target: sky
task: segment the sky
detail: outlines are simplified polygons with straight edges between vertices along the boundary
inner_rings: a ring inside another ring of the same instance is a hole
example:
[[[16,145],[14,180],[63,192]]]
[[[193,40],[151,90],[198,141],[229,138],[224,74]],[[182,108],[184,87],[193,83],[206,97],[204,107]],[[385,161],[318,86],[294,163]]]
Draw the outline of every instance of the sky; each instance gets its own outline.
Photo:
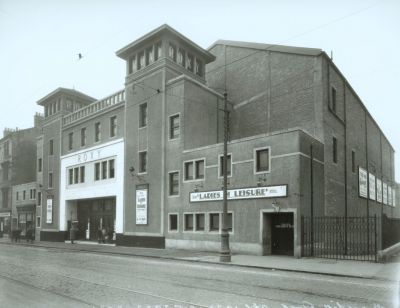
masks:
[[[357,93],[395,149],[396,181],[400,183],[400,107],[397,89],[400,85],[400,60],[398,56],[400,48],[400,0],[361,0],[344,1],[278,0],[273,1],[241,0],[162,1],[156,0],[149,1],[55,0],[0,0],[0,135],[5,127],[27,128],[32,126],[34,112],[44,112],[35,102],[59,87],[74,88],[98,99],[124,88],[125,65],[123,60],[115,56],[116,51],[155,28],[166,23],[202,47],[207,48],[219,39],[319,48],[323,49],[328,55],[333,54],[333,60]],[[78,53],[84,56],[78,61]]]

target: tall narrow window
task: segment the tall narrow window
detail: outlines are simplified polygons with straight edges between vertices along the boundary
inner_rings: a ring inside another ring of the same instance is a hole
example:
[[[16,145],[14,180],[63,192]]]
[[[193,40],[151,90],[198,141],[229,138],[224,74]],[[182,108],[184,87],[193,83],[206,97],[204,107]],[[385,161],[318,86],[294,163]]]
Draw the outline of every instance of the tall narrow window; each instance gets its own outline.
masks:
[[[161,42],[157,42],[154,46],[154,60],[156,61],[161,57],[162,49],[162,44]]]
[[[200,160],[195,162],[195,175],[196,179],[204,179],[204,160]]]
[[[192,231],[194,226],[193,225],[193,214],[184,214],[184,230],[187,231]]]
[[[334,137],[333,136],[332,143],[332,152],[333,162],[336,163],[337,163],[337,139]]]
[[[81,146],[85,146],[86,144],[86,127],[85,127],[81,129]]]
[[[145,127],[147,124],[147,103],[144,103],[140,105],[139,110],[139,127]]]
[[[179,137],[180,133],[180,123],[179,114],[170,117],[170,139],[175,139]]]
[[[169,231],[177,231],[178,229],[178,215],[176,214],[170,214],[169,217]]]
[[[68,135],[68,150],[72,150],[73,148],[73,132],[70,132]]]
[[[114,178],[115,176],[115,161],[116,160],[112,159],[110,160],[109,161],[109,178]]]
[[[102,167],[102,179],[106,179],[107,177],[107,161],[104,161],[101,163]]]
[[[37,169],[38,167],[38,172],[42,172],[42,158],[39,158],[38,160],[38,164]]]
[[[53,173],[51,172],[49,172],[48,177],[48,188],[53,188]]]
[[[256,150],[256,172],[267,172],[270,170],[269,167],[269,159],[270,161],[269,154],[269,148],[265,149]]]
[[[17,190],[16,195],[16,199],[18,202],[19,198],[19,192]]]
[[[179,193],[179,173],[177,172],[173,172],[169,174],[169,194],[172,195],[178,195]]]
[[[23,200],[27,199],[26,198],[26,192],[27,191],[23,190]]]
[[[196,58],[195,64],[195,68],[196,72],[197,75],[202,77],[203,75],[203,64],[200,60]]]
[[[42,193],[40,192],[38,192],[37,197],[37,205],[40,206],[42,205]]]
[[[80,183],[84,183],[85,181],[85,166],[80,166]]]
[[[171,59],[175,62],[176,62],[177,58],[177,50],[175,45],[171,43],[169,45],[169,50],[168,54]]]
[[[352,151],[351,155],[352,167],[352,172],[355,173],[356,171],[355,155],[355,151]]]
[[[143,173],[147,172],[147,151],[142,151],[144,152],[139,152],[139,173]]]
[[[71,169],[68,169],[68,184],[71,185],[73,184],[73,168],[69,168]]]
[[[95,142],[96,142],[100,141],[101,135],[101,126],[100,122],[96,122],[98,123],[95,123]]]
[[[230,176],[231,174],[231,155],[227,155],[227,175]],[[223,163],[224,159],[223,155],[221,156],[220,157],[220,169],[219,167],[220,172],[220,176],[221,178],[224,174],[224,167],[223,169],[224,164]]]
[[[136,56],[134,56],[130,58],[129,61],[129,72],[130,74],[136,71],[137,67],[136,62]]]
[[[209,217],[209,227],[210,231],[219,231],[219,224],[220,214],[218,213],[211,213]]]
[[[110,118],[110,137],[112,137],[116,136],[117,130],[117,118],[118,117],[114,116]]]
[[[153,46],[152,46],[146,49],[146,66],[154,62],[154,57]]]
[[[138,54],[137,59],[137,69],[139,70],[145,66],[145,58],[144,51],[142,51]]]
[[[185,65],[186,59],[186,53],[184,49],[180,48],[178,50],[178,54],[177,58],[178,60],[178,64],[182,65],[184,68],[186,64]]]
[[[332,111],[336,113],[336,95],[337,97],[336,93],[336,89],[333,87],[331,87],[331,105]]]
[[[100,167],[100,162],[96,162],[98,163],[95,163],[95,181],[101,180],[100,179],[101,170]]]
[[[201,213],[202,214],[195,214],[195,221],[196,227],[196,231],[204,231],[205,227],[205,214]]]
[[[194,56],[189,53],[188,52],[187,57],[186,67],[189,71],[194,72]]]
[[[79,169],[80,168],[76,167],[74,169],[74,184],[78,184],[79,182]]]
[[[184,169],[185,173],[184,171],[185,177],[184,175],[185,180],[193,180],[193,162],[186,162],[184,166],[185,166],[185,171]]]
[[[51,139],[49,141],[49,155],[53,155],[54,153],[54,141],[55,140]]]

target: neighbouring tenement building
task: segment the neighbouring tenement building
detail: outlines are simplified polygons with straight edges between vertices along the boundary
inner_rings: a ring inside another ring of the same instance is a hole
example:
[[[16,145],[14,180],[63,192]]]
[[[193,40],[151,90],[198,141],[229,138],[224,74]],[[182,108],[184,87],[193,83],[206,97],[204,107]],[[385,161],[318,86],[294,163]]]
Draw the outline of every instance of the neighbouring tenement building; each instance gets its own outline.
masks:
[[[227,41],[218,41],[206,50],[168,26],[163,25],[119,50],[115,53],[126,63],[125,88],[103,99],[97,100],[78,91],[60,88],[37,102],[44,107],[43,135],[38,138],[38,159],[41,167],[39,189],[42,196],[40,235],[42,240],[64,241],[72,222],[78,223],[78,239],[97,240],[99,229],[107,229],[108,240],[120,245],[211,250],[219,250],[222,203],[222,161],[224,130],[224,91],[229,101],[229,123],[228,166],[229,192],[228,217],[231,247],[234,252],[300,255],[301,237],[301,216],[397,216],[394,170],[394,149],[353,89],[329,57],[320,49],[305,48]]]
[[[36,153],[37,145],[36,138],[40,133],[40,129],[43,118],[39,113],[34,116],[34,127],[26,129],[10,129],[6,128],[3,133],[3,136],[0,140],[0,234],[9,235],[12,228],[17,228],[18,223],[17,220],[12,221],[13,197],[12,190],[14,185],[36,181]]]

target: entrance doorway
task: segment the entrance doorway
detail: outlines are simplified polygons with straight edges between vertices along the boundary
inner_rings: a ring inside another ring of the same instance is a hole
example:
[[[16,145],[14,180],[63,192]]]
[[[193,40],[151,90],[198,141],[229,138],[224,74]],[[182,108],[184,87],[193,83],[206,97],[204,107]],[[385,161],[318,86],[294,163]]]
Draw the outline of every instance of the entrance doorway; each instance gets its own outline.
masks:
[[[263,213],[263,250],[264,255],[287,255],[294,256],[294,227],[293,212],[285,212],[283,213]]]
[[[103,199],[79,200],[77,203],[77,214],[78,226],[77,239],[83,240],[98,241],[100,236],[99,231],[103,230],[102,240],[110,243],[114,241],[115,228],[116,206],[115,198],[101,198]]]

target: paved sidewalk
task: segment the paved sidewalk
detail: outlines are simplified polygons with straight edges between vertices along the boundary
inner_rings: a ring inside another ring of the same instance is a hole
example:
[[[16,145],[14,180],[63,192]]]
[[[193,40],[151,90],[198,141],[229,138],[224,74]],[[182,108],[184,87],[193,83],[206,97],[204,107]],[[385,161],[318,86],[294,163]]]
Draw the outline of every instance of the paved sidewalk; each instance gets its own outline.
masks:
[[[147,257],[207,263],[218,264],[223,264],[229,266],[239,266],[253,268],[259,268],[273,270],[281,270],[350,277],[377,279],[384,280],[399,281],[400,271],[400,257],[395,258],[390,262],[385,264],[359,261],[339,260],[312,258],[305,258],[297,259],[293,257],[283,256],[265,256],[243,255],[232,255],[232,263],[220,263],[218,253],[171,249],[162,249],[131,247],[97,244],[90,244],[83,242],[78,242],[74,244],[59,242],[49,242],[37,241],[32,244],[26,243],[23,239],[19,244],[11,243],[10,239],[6,238],[1,238],[0,244],[7,245],[18,245],[60,249],[64,249],[72,251],[79,251],[121,255]]]

